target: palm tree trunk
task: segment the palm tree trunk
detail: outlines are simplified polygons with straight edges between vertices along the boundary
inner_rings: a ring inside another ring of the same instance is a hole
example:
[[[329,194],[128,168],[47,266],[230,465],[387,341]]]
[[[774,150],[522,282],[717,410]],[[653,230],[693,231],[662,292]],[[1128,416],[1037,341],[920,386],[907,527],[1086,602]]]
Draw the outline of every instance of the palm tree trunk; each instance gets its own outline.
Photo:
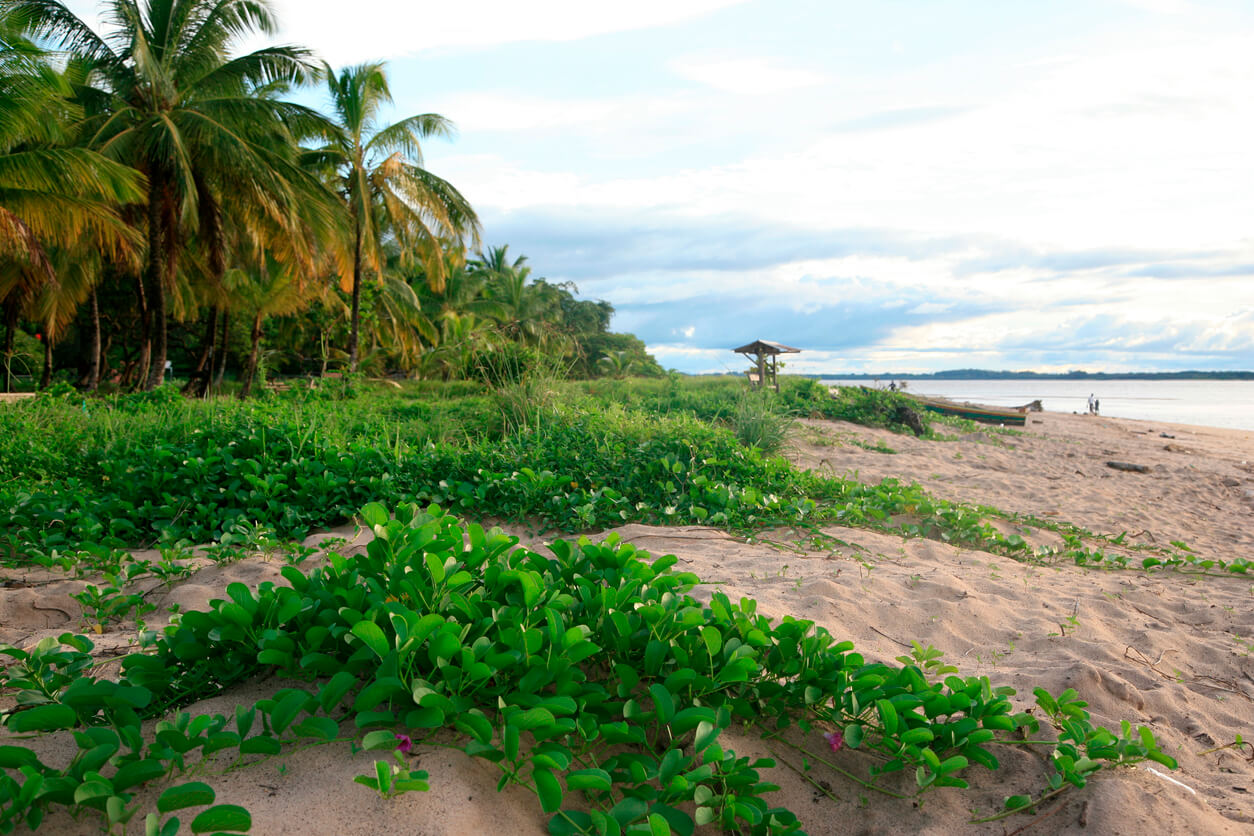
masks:
[[[358,371],[359,355],[359,325],[361,278],[361,230],[359,224],[356,228],[353,273],[352,298],[349,356],[349,371],[354,372]]]
[[[137,293],[139,300],[140,345],[138,361],[138,374],[135,379],[136,385],[146,380],[151,358],[151,320],[144,280],[144,276],[141,274],[136,277]],[[127,375],[129,385],[129,369]]]
[[[178,213],[170,187],[156,171],[150,173],[149,209],[149,247],[147,273],[154,296],[153,323],[155,334],[152,359],[145,388],[150,391],[163,383],[168,349],[167,308],[167,292],[175,273],[177,250]]]
[[[100,315],[96,290],[93,286],[90,295],[90,312],[92,328],[91,343],[89,350],[89,368],[85,391],[94,392],[98,389],[101,373],[101,358],[102,352]]]
[[[152,357],[145,390],[152,390],[164,382],[165,367],[168,347],[167,341],[168,337],[166,317],[166,297],[165,290],[160,279],[154,289],[155,302],[153,310],[153,322],[155,333],[152,350]]]
[[[239,399],[246,399],[250,394],[256,374],[259,350],[259,344],[261,336],[262,315],[259,311],[254,318],[251,334],[251,350],[245,366],[243,377],[243,384],[239,393]]]
[[[215,353],[213,361],[214,370],[212,387],[216,389],[221,386],[224,376],[228,346],[230,311],[227,309],[222,312],[221,334],[220,345]]]
[[[195,397],[206,397],[211,382],[218,314],[218,308],[215,304],[210,309],[205,335],[202,342],[201,351],[194,369],[184,389],[184,394]]]
[[[3,388],[4,393],[12,392],[12,374],[11,369],[14,350],[15,333],[17,325],[17,308],[14,302],[4,305],[5,321],[5,336],[3,348],[3,375],[4,379]]]
[[[52,339],[50,334],[45,334],[42,341],[44,346],[44,363],[39,386],[40,390],[48,388],[51,382],[52,365],[53,361],[52,354]]]

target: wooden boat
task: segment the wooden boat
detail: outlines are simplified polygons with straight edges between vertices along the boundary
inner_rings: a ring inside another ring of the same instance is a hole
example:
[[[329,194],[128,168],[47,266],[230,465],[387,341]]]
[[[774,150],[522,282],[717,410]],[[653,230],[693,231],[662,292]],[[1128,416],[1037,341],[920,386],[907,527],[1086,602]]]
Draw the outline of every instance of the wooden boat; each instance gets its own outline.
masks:
[[[931,412],[950,415],[990,424],[1003,424],[1009,426],[1025,426],[1026,410],[993,407],[963,403],[955,403],[937,399],[915,398],[923,408]]]

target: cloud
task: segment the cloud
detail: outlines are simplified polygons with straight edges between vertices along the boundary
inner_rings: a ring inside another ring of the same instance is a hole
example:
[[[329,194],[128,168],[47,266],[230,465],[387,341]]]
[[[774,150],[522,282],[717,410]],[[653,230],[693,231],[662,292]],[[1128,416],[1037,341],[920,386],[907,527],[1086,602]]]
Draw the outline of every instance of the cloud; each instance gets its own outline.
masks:
[[[463,0],[457,3],[399,3],[394,0],[357,0],[348,7],[338,0],[272,0],[282,28],[280,41],[310,46],[335,66],[365,61],[400,57],[421,52],[467,48],[477,49],[525,41],[564,42],[610,33],[672,25],[739,4],[745,0],[638,0],[630,4],[586,2],[582,0],[539,0],[523,3],[512,0]],[[69,0],[68,5],[80,15],[94,17],[99,6],[98,0]]]
[[[911,107],[901,107],[874,112],[834,124],[832,129],[839,132],[875,131],[916,126],[949,118],[969,112],[970,108],[965,106],[927,105]]]
[[[829,77],[823,73],[801,68],[784,66],[764,58],[739,57],[720,60],[703,60],[695,58],[686,58],[671,62],[672,69],[680,76],[724,92],[756,96],[800,89],[819,85],[829,81]]]
[[[657,270],[669,272],[710,271],[754,271],[785,264],[856,256],[888,256],[906,259],[942,255],[970,245],[964,238],[933,238],[885,229],[823,229],[765,221],[740,214],[688,217],[673,212],[639,213],[609,210],[574,212],[563,210],[525,210],[490,214],[485,219],[485,238],[508,242],[527,253],[551,275],[579,281]]]

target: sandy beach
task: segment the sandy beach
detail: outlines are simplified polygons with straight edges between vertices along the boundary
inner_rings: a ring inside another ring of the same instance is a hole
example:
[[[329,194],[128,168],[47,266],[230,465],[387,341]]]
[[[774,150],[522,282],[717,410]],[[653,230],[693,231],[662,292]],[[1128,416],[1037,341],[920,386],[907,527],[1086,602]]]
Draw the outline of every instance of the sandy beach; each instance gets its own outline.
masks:
[[[810,834],[1095,833],[1254,833],[1254,756],[1250,747],[1204,752],[1254,735],[1254,576],[1198,576],[1168,571],[1103,571],[1061,564],[1043,567],[935,541],[833,526],[821,548],[790,531],[767,532],[752,543],[709,528],[665,528],[631,525],[617,530],[621,537],[656,555],[671,554],[706,581],[700,596],[715,590],[758,599],[762,612],[814,620],[873,660],[889,661],[909,651],[912,641],[936,647],[962,672],[1018,689],[1017,708],[1029,708],[1032,688],[1078,689],[1097,723],[1146,725],[1180,765],[1176,772],[1142,767],[1108,772],[1027,814],[981,825],[970,823],[973,811],[988,816],[1011,794],[1039,792],[1046,784],[1042,754],[1009,747],[997,751],[1003,767],[995,773],[973,766],[965,772],[972,788],[933,790],[920,805],[871,792],[819,765],[809,773],[812,784],[782,765],[767,776],[781,787],[775,802],[796,811]],[[937,497],[1075,525],[1097,535],[1128,536],[1109,550],[1182,542],[1202,557],[1254,557],[1254,433],[1068,414],[1032,413],[1021,436],[979,431],[942,443],[853,425],[807,419],[796,426],[788,456],[799,465],[872,482],[887,478],[918,482]],[[351,779],[367,771],[375,753],[351,753],[345,745],[303,750],[284,760],[210,779],[221,801],[249,808],[257,834],[541,834],[547,819],[530,793],[516,788],[496,793],[496,767],[445,749],[414,750],[417,767],[430,772],[431,791],[384,801]],[[22,646],[82,626],[77,604],[66,596],[86,584],[51,573],[5,571],[0,589],[0,642]],[[169,604],[195,608],[222,596],[227,582],[281,582],[282,560],[260,556],[220,566],[206,559],[194,576],[168,590],[142,582],[157,610],[148,626],[159,625]],[[799,751],[740,730],[725,741],[740,754],[770,755],[800,767]],[[271,678],[197,705],[191,710],[220,712],[270,695],[285,684]],[[126,652],[135,636],[133,625],[120,625],[96,638],[101,658]],[[1043,547],[1062,542],[1054,531],[995,520],[996,525]],[[95,833],[96,821],[52,817],[40,833]],[[340,553],[363,549],[368,534],[350,526],[310,538],[345,537]],[[867,756],[847,749],[834,756],[838,764],[865,775]],[[518,531],[524,545],[541,549],[549,538]],[[1108,461],[1144,465],[1148,472],[1113,470]],[[817,750],[823,741],[795,738],[792,742]],[[69,741],[45,740],[49,756]],[[912,775],[883,786],[907,787]]]

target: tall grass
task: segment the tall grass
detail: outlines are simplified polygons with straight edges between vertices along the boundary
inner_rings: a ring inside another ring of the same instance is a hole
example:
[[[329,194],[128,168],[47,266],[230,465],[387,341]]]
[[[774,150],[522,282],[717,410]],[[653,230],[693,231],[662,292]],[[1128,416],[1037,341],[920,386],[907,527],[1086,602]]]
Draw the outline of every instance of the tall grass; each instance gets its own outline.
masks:
[[[730,427],[737,440],[746,446],[756,447],[766,453],[774,453],[782,447],[794,422],[794,417],[784,409],[778,400],[772,397],[773,392],[745,388],[738,396],[730,416]]]

